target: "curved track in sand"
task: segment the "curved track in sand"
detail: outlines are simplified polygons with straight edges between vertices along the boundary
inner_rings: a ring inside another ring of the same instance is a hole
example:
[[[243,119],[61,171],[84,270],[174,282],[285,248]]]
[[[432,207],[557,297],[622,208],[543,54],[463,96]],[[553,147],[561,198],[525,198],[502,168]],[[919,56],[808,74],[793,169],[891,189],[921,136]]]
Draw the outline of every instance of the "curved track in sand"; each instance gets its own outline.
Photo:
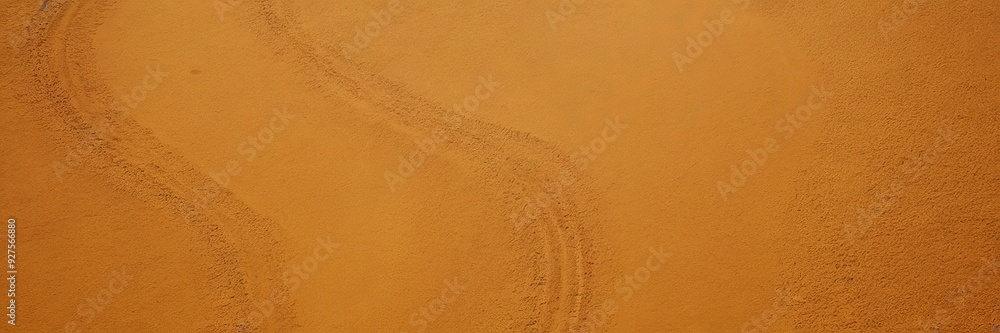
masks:
[[[56,68],[60,71],[36,73],[36,86],[48,89],[21,93],[41,102],[45,96],[63,96],[36,117],[61,133],[74,133],[65,142],[79,141],[100,132],[98,122],[106,118],[115,135],[100,138],[93,156],[86,158],[89,167],[117,177],[108,180],[137,197],[167,202],[181,221],[192,215],[191,206],[200,199],[198,192],[213,182],[131,119],[107,107],[115,96],[100,80],[94,66],[92,37],[103,12],[115,7],[116,1],[83,2],[67,2],[43,35],[19,59],[40,62],[23,68]],[[508,193],[510,210],[520,211],[523,198],[545,191],[543,184],[566,172],[576,173],[567,157],[553,146],[528,135],[473,119],[464,118],[461,127],[449,127],[443,120],[450,112],[410,93],[400,86],[370,73],[336,55],[324,55],[310,44],[311,37],[294,24],[294,15],[274,3],[262,1],[250,5],[257,11],[252,23],[262,40],[287,61],[301,68],[300,75],[356,105],[370,105],[379,111],[357,113],[393,130],[411,135],[447,128],[448,146],[469,160],[479,171],[495,173],[495,191]],[[267,292],[285,288],[277,280],[280,272],[274,264],[289,256],[273,249],[281,243],[281,232],[274,223],[258,215],[224,189],[215,188],[207,208],[196,211],[187,225],[199,235],[192,251],[206,254],[205,269],[210,271],[216,299],[225,299],[211,316],[215,318],[244,318],[251,310],[250,303],[268,297]],[[538,274],[534,295],[522,307],[534,316],[526,329],[534,331],[564,330],[577,324],[589,302],[589,265],[595,261],[590,232],[586,231],[596,222],[584,209],[589,199],[583,175],[574,175],[578,180],[554,206],[545,208],[531,226],[536,236],[519,235],[512,231],[510,245],[529,255],[541,248],[540,266],[528,273]],[[291,327],[295,315],[293,306],[282,306],[275,327]],[[223,320],[208,328],[215,330],[234,328],[235,320]]]
[[[274,45],[275,51],[300,67],[310,81],[355,105],[373,105],[378,112],[360,114],[394,130],[411,135],[445,129],[450,147],[458,147],[457,151],[475,164],[499,178],[494,188],[496,192],[508,192],[503,186],[515,185],[516,191],[510,194],[512,201],[505,203],[517,210],[519,198],[528,197],[545,190],[542,185],[545,181],[557,178],[562,172],[573,171],[567,156],[549,144],[529,135],[473,119],[465,119],[460,127],[450,127],[443,121],[450,112],[408,92],[401,85],[390,82],[374,73],[367,72],[338,54],[327,54],[314,46],[313,37],[300,29],[288,7],[269,1],[259,1],[251,5],[256,11],[252,22],[266,45]],[[543,331],[564,330],[577,324],[581,318],[581,310],[589,303],[589,266],[595,254],[590,246],[592,234],[586,230],[597,222],[578,206],[582,203],[562,201],[544,211],[533,226],[540,235],[541,243],[531,246],[517,247],[518,251],[531,251],[538,246],[544,248],[546,267],[533,272],[540,275],[544,290],[529,308],[543,307],[533,312],[539,317],[531,330]],[[587,191],[582,182],[569,190],[583,194],[566,196],[584,199]]]
[[[286,261],[282,254],[283,236],[276,224],[260,216],[229,192],[216,186],[211,190],[206,208],[191,211],[200,199],[197,190],[215,182],[197,170],[175,151],[157,140],[149,131],[119,112],[106,107],[114,97],[110,89],[104,86],[95,70],[91,43],[95,28],[100,22],[102,13],[115,5],[115,1],[69,1],[39,37],[16,58],[22,64],[16,68],[36,71],[23,74],[34,79],[29,85],[15,87],[17,95],[38,102],[38,112],[30,115],[53,131],[65,134],[62,141],[70,147],[77,143],[93,139],[95,148],[81,159],[88,170],[98,170],[110,186],[148,202],[165,203],[177,218],[170,222],[192,229],[197,236],[189,245],[192,256],[207,273],[213,294],[208,297],[214,303],[213,312],[205,315],[216,322],[204,328],[213,331],[231,331],[237,329],[238,318],[244,318],[250,313],[254,301],[270,298],[274,292],[284,293],[285,286],[279,282],[280,266],[274,264]],[[294,316],[287,306],[276,311],[276,327],[289,327]]]
[[[998,227],[998,81],[995,60],[999,8],[984,0],[921,4],[900,22],[900,1],[794,3],[787,1],[670,1],[414,2],[354,58],[339,54],[335,45],[385,7],[385,1],[241,0],[198,1],[50,0],[41,9],[32,1],[0,7],[0,26],[11,37],[0,56],[0,212],[19,219],[19,325],[24,331],[111,332],[356,332],[360,331],[565,332],[584,325],[600,332],[860,331],[1000,331]],[[246,162],[238,146],[274,127],[273,105],[286,105],[298,119],[235,182],[215,183],[231,161]],[[447,105],[481,73],[495,74],[505,86],[475,114],[456,114]],[[171,77],[130,114],[111,107],[148,65],[164,65]],[[422,138],[446,136],[399,188],[387,189],[381,177]],[[607,145],[596,162],[581,170],[570,152],[592,146],[610,113],[632,124],[625,139]],[[315,256],[317,234],[345,245],[290,285],[288,277]],[[509,213],[539,212],[524,229],[514,225]],[[816,85],[833,93],[815,109],[810,94]],[[550,185],[566,175],[578,181],[552,196]],[[135,277],[122,291],[112,288],[120,271]],[[48,164],[76,159],[64,177]],[[552,201],[537,211],[533,202],[543,192]],[[243,323],[258,312],[266,312],[261,325]],[[958,140],[940,140],[937,133],[954,131]],[[548,21],[550,11],[563,12],[565,21]],[[287,301],[266,304],[278,294]]]

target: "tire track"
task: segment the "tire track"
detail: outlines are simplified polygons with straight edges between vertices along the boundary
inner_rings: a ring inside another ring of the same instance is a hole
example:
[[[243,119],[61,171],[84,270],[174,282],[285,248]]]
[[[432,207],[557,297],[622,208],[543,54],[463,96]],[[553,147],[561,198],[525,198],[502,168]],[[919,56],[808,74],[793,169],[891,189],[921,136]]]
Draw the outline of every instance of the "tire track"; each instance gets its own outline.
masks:
[[[96,28],[105,16],[114,9],[117,1],[85,2],[74,0],[63,4],[66,8],[56,15],[35,43],[13,58],[11,71],[32,79],[26,90],[23,86],[13,86],[15,95],[37,106],[40,111],[28,113],[48,130],[61,135],[61,144],[71,146],[86,139],[96,141],[94,150],[84,157],[76,172],[83,174],[95,169],[99,174],[94,175],[116,190],[128,193],[154,206],[166,204],[178,218],[175,222],[180,222],[186,215],[185,206],[196,199],[190,190],[213,181],[198,171],[177,152],[161,143],[145,128],[107,108],[114,95],[98,78],[92,44]],[[211,209],[180,225],[191,228],[197,236],[191,245],[191,253],[204,255],[208,260],[200,263],[209,278],[215,304],[212,314],[208,316],[204,329],[210,331],[234,331],[236,320],[248,314],[254,301],[268,297],[262,291],[285,290],[279,282],[280,266],[273,263],[286,263],[289,256],[284,252],[283,232],[272,222],[254,212],[224,189],[215,199]],[[88,121],[88,114],[106,115],[114,134],[107,137],[95,136],[102,130],[92,121]],[[292,327],[294,318],[290,307],[276,309],[275,327]]]
[[[251,23],[259,25],[257,32],[267,45],[278,45],[275,52],[286,57],[301,68],[309,83],[322,86],[353,105],[373,105],[380,111],[362,112],[364,116],[411,136],[415,133],[426,133],[434,129],[448,128],[440,119],[450,112],[412,94],[399,85],[365,70],[336,54],[329,54],[316,48],[308,34],[299,30],[291,10],[265,0],[258,0],[252,6],[257,12]],[[559,202],[543,212],[538,220],[549,268],[549,274],[543,278],[549,290],[539,305],[549,308],[540,316],[536,330],[544,331],[563,330],[579,322],[582,310],[589,302],[589,282],[593,251],[585,227],[595,220],[570,202]],[[473,119],[464,119],[462,127],[447,129],[448,136],[460,151],[487,168],[487,172],[504,178],[496,188],[517,184],[521,193],[513,195],[513,201],[544,190],[542,184],[545,178],[553,178],[564,170],[573,170],[567,157],[552,145],[525,134]],[[575,186],[581,201],[589,193]]]

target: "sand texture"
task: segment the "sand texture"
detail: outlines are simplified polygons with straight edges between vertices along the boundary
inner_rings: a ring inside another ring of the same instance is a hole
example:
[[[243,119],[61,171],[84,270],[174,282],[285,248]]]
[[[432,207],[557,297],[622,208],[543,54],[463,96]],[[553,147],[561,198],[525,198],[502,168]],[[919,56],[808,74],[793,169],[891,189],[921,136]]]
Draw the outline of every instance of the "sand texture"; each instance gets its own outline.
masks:
[[[295,332],[1000,332],[1000,5],[996,1],[580,0],[509,1],[313,0],[30,0],[6,2],[0,9],[0,214],[8,222],[8,307],[1,332]]]

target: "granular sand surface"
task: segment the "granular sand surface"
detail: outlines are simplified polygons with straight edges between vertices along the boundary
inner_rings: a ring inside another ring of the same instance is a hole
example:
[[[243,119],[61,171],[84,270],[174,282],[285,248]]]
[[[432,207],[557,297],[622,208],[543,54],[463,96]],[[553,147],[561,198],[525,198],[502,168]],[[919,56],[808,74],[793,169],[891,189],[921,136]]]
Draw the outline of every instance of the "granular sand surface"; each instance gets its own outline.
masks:
[[[1000,63],[1000,6],[989,0],[924,1],[646,0],[457,1],[361,0],[225,0],[203,1],[46,0],[6,3],[0,10],[0,215],[8,219],[7,332],[1000,332]]]

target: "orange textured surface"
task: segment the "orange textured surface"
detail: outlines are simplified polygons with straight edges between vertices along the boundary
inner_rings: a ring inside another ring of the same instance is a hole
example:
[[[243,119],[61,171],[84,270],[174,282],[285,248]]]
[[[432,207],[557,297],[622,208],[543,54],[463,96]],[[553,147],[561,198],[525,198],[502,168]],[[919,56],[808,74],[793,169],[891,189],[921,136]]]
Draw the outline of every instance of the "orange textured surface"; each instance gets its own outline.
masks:
[[[233,0],[199,1],[48,0],[6,3],[0,10],[0,216],[8,220],[10,303],[5,332],[1000,332],[1000,144],[1000,6],[985,0],[934,1],[634,0],[469,1],[349,0]]]

